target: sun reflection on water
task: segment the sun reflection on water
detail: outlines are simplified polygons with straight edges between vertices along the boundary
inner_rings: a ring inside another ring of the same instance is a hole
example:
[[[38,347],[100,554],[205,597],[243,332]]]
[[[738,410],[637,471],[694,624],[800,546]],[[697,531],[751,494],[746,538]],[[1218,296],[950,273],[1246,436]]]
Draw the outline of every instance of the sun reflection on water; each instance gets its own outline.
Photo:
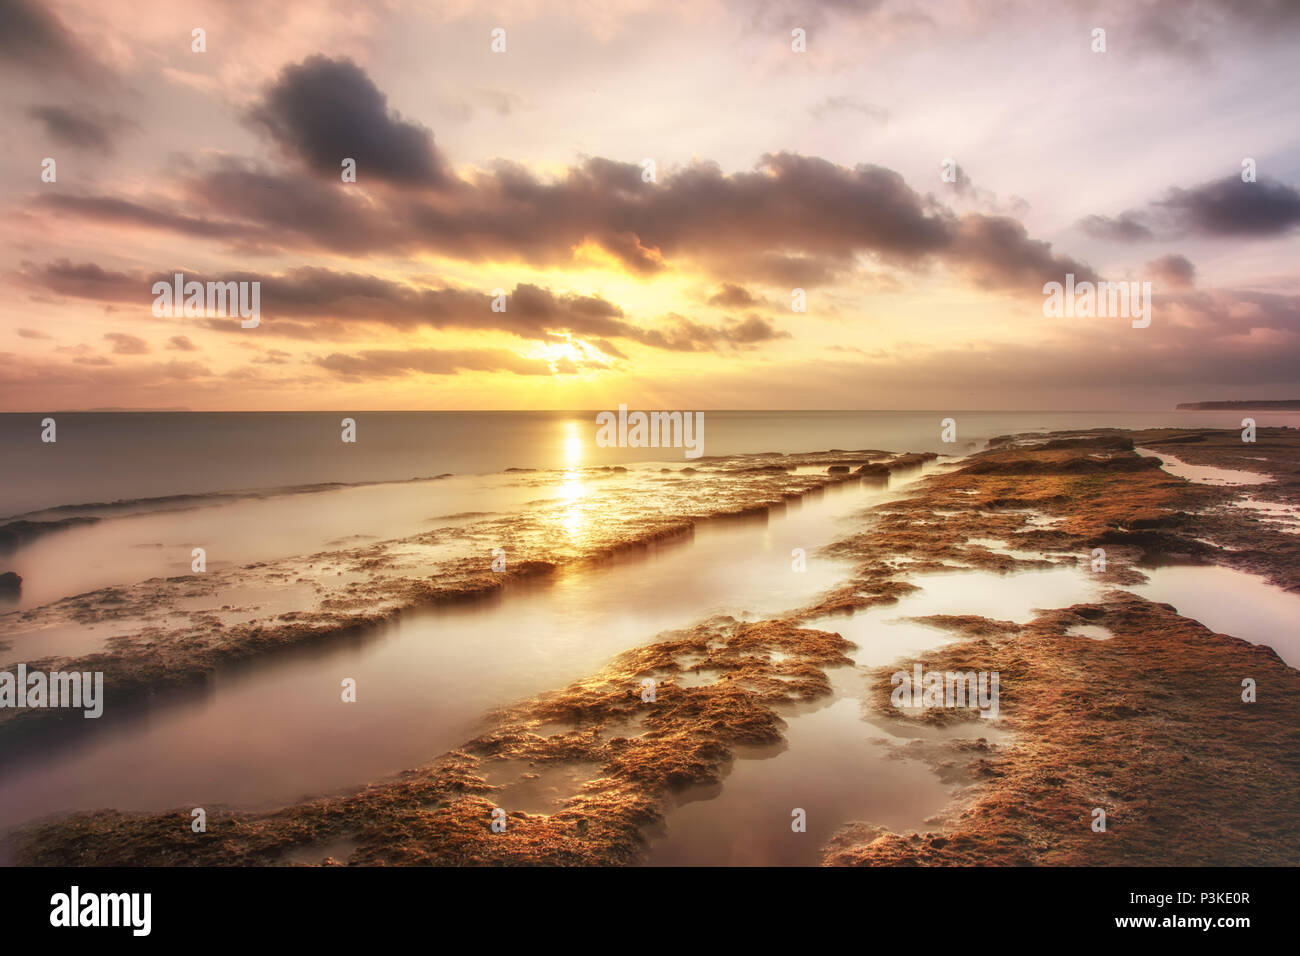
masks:
[[[585,445],[579,422],[571,420],[563,423],[564,431],[562,445],[565,470],[563,475],[560,494],[566,503],[559,521],[570,543],[578,544],[587,537],[588,515],[585,500],[590,489],[583,481],[580,468],[585,457]]]

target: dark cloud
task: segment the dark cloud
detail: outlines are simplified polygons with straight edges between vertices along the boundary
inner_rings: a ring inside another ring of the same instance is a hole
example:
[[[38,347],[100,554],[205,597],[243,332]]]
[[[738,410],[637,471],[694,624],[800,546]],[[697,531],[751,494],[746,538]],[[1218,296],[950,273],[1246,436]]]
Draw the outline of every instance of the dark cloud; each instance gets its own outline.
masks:
[[[256,240],[265,230],[255,223],[220,222],[113,197],[101,196],[82,196],[60,193],[46,193],[34,200],[38,206],[86,220],[115,225],[128,225],[170,231],[200,238]]]
[[[831,284],[845,279],[852,271],[852,263],[833,257],[811,256],[765,252],[748,255],[740,252],[730,260],[724,270],[728,273],[754,280],[787,287],[808,289]]]
[[[742,286],[732,283],[724,283],[707,301],[711,305],[733,308],[751,307],[759,304],[762,300],[755,296]]]
[[[248,114],[251,121],[267,131],[282,147],[319,173],[338,179],[343,158],[355,158],[359,182],[376,180],[405,185],[442,186],[451,178],[427,128],[404,120],[387,108],[387,99],[364,71],[349,59],[332,59],[317,54],[298,64],[285,67],[262,101]]]
[[[352,255],[430,252],[466,261],[523,260],[534,266],[566,265],[594,245],[635,275],[650,277],[684,262],[731,282],[768,281],[806,288],[854,274],[863,256],[882,266],[914,270],[940,263],[985,285],[1039,289],[1043,280],[1065,273],[1090,274],[1086,265],[1050,252],[1048,244],[1030,238],[1013,216],[972,213],[958,215],[930,196],[916,193],[892,170],[867,163],[848,168],[819,158],[784,152],[764,155],[754,170],[725,174],[715,163],[697,162],[662,173],[657,182],[643,183],[641,166],[595,156],[554,178],[543,179],[516,163],[501,161],[462,180],[451,180],[427,130],[389,115],[384,96],[361,69],[349,61],[316,56],[286,68],[252,115],[289,151],[329,178],[276,173],[227,157],[204,172],[186,173],[180,184],[185,200],[181,209],[110,197],[51,195],[36,201],[67,214],[243,243],[259,251],[322,249]],[[335,180],[342,156],[357,157],[363,174],[393,182],[446,187],[437,193],[348,190]]]
[[[1080,280],[1095,281],[1098,277],[1088,265],[1052,253],[1050,243],[1029,238],[1026,229],[1019,221],[1009,217],[995,217],[973,214],[962,217],[955,231],[954,245],[957,251],[954,261],[956,268],[975,284],[986,288],[1034,287],[1037,282],[1040,289],[1043,276],[1058,279],[1067,273],[1072,273]]]
[[[1116,217],[1090,216],[1079,222],[1082,228],[1094,237],[1126,241],[1192,236],[1211,237],[1265,237],[1283,235],[1300,225],[1300,191],[1269,178],[1249,183],[1234,175],[1186,189],[1175,187],[1142,209],[1128,209]]]
[[[94,150],[106,155],[113,153],[115,136],[127,129],[136,128],[135,124],[118,115],[103,115],[91,107],[80,105],[72,107],[47,105],[31,107],[27,112],[29,116],[42,122],[50,138],[59,145],[80,149]]]
[[[57,16],[41,0],[0,0],[0,58],[46,69],[76,68],[85,63],[86,54]]]
[[[544,181],[516,164],[498,164],[434,202],[406,195],[366,200],[357,193],[309,178],[277,175],[231,163],[185,184],[197,214],[182,214],[109,198],[86,197],[44,200],[64,211],[207,236],[231,237],[244,227],[249,243],[282,249],[321,248],[352,254],[429,251],[467,261],[519,259],[541,266],[573,263],[575,250],[595,243],[636,274],[651,275],[682,259],[731,281],[753,279],[807,287],[852,274],[861,255],[885,265],[919,270],[937,262],[982,275],[985,284],[1022,285],[1031,274],[1038,283],[1063,272],[1088,273],[1086,265],[1047,252],[1048,244],[1031,239],[1011,217],[972,213],[960,216],[910,189],[896,172],[875,166],[842,167],[820,159],[785,153],[766,156],[755,171],[725,174],[714,164],[696,163],[661,177],[659,183],[642,183],[638,165],[591,158],[556,180]],[[968,241],[981,233],[999,242],[994,255]]]
[[[1176,228],[1190,233],[1211,236],[1265,236],[1282,234],[1300,225],[1300,192],[1282,183],[1263,179],[1253,183],[1242,182],[1238,175],[1186,190],[1173,188],[1168,197],[1155,203],[1173,218]]]
[[[197,347],[187,336],[177,335],[169,338],[166,348],[170,350],[187,351],[185,352],[197,351]]]
[[[46,340],[52,339],[52,336],[42,331],[26,328],[18,328],[15,333],[20,337],[29,339]]]
[[[1195,265],[1183,255],[1171,253],[1147,263],[1145,271],[1148,276],[1166,286],[1179,289],[1191,287],[1195,281]]]
[[[41,266],[25,260],[17,277],[22,284],[67,296],[105,302],[152,302],[152,297],[145,279],[120,272],[106,270],[94,263],[74,263],[65,258]]]
[[[765,319],[752,313],[743,319],[729,324],[724,330],[725,339],[735,346],[752,345],[779,339],[792,337],[789,333],[779,330]]]

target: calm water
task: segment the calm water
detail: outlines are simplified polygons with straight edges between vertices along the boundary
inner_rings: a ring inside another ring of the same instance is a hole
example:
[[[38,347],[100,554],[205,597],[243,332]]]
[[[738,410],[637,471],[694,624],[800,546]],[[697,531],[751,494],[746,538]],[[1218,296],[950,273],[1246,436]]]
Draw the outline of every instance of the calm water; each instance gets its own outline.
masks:
[[[1300,596],[1270,584],[1260,577],[1222,566],[1169,566],[1143,570],[1150,580],[1146,584],[1131,586],[1131,590],[1152,601],[1173,605],[1181,615],[1194,619],[1215,631],[1270,647],[1292,668],[1300,667],[1300,632],[1296,629],[1300,618]]]
[[[663,450],[602,448],[595,446],[595,412],[340,412],[315,413],[55,413],[58,442],[41,443],[41,414],[0,414],[0,455],[3,461],[0,518],[54,506],[332,482],[392,481],[443,474],[484,474],[511,468],[550,468],[571,465],[575,456],[596,466],[666,458]],[[1239,428],[1241,413],[1154,410],[1127,412],[987,412],[937,411],[705,412],[704,455],[815,451],[836,447],[965,453],[994,435],[1037,430],[1170,426]],[[1260,426],[1300,425],[1300,413],[1253,413]],[[950,415],[957,420],[957,445],[940,441],[940,420]],[[357,443],[345,444],[340,439],[342,417],[357,420]]]
[[[807,627],[837,632],[858,646],[847,653],[856,666],[831,670],[834,696],[816,703],[783,708],[785,746],[741,748],[721,788],[702,788],[684,793],[683,804],[650,833],[654,838],[647,861],[652,866],[719,865],[819,865],[822,846],[842,824],[857,820],[901,832],[920,830],[951,801],[957,786],[943,782],[923,760],[902,757],[898,748],[916,739],[974,736],[1001,743],[1008,736],[993,724],[961,725],[946,729],[897,724],[880,712],[867,690],[871,669],[894,663],[905,671],[918,654],[951,641],[954,635],[910,619],[939,614],[973,614],[1028,623],[1039,608],[1054,608],[1095,599],[1098,587],[1087,572],[1071,567],[1006,574],[971,570],[913,576],[919,588],[891,606],[809,620]],[[806,812],[806,832],[795,833],[789,826],[794,807]]]
[[[0,448],[4,454],[0,486],[0,527],[15,516],[41,522],[81,516],[108,519],[72,527],[0,548],[0,572],[15,571],[24,579],[21,593],[0,595],[0,611],[27,609],[69,596],[158,577],[187,574],[194,545],[206,547],[211,569],[286,558],[363,542],[401,538],[437,527],[441,517],[469,512],[514,513],[545,492],[528,487],[506,468],[548,469],[659,461],[679,467],[689,462],[677,450],[600,448],[595,444],[595,413],[463,412],[331,413],[56,413],[58,442],[41,442],[41,415],[0,414]],[[959,414],[957,444],[940,441],[940,412],[707,412],[703,445],[706,456],[768,451],[801,452],[841,447],[965,454],[996,435],[1045,429],[1181,424],[1235,428],[1239,415],[1227,412],[1038,413],[996,412]],[[339,422],[346,416],[357,420],[357,443],[341,442]],[[1300,412],[1260,417],[1260,425],[1300,423]],[[81,637],[60,634],[55,640],[73,654]]]
[[[497,600],[410,615],[359,640],[262,662],[258,667],[218,673],[204,691],[120,720],[108,711],[84,739],[60,746],[39,761],[6,767],[0,781],[0,828],[57,811],[103,807],[140,810],[227,804],[253,808],[360,784],[424,763],[469,739],[486,710],[591,675],[619,651],[650,641],[664,629],[690,626],[715,613],[761,616],[797,607],[845,577],[849,566],[815,556],[815,548],[843,535],[849,515],[891,494],[888,488],[848,482],[807,498],[800,507],[773,511],[765,521],[704,523],[690,539],[592,571],[560,575],[553,584],[519,588]],[[357,680],[358,701],[341,703],[338,686],[345,676]],[[809,553],[806,573],[791,573],[790,553],[799,546]]]

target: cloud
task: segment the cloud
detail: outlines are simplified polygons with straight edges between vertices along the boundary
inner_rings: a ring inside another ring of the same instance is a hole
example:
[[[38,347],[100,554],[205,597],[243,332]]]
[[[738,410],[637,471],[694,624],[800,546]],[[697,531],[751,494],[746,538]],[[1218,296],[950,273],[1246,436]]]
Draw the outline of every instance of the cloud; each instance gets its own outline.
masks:
[[[464,261],[523,260],[534,266],[572,265],[576,251],[597,246],[632,274],[649,276],[681,264],[710,272],[724,281],[773,281],[807,287],[852,274],[861,255],[896,268],[920,270],[937,263],[982,277],[982,284],[1028,287],[1065,272],[1089,274],[1089,267],[1065,256],[1050,254],[1048,243],[1031,239],[1013,216],[960,215],[909,188],[898,173],[878,166],[843,167],[823,159],[780,153],[766,155],[753,171],[725,174],[716,164],[697,162],[661,175],[658,183],[642,183],[640,166],[592,157],[553,180],[543,180],[517,164],[499,163],[435,200],[410,195],[366,197],[333,183],[266,172],[231,161],[185,184],[189,206],[200,214],[184,214],[106,197],[49,198],[42,202],[63,211],[209,237],[234,237],[243,229],[248,242],[271,249],[321,248],[352,255],[386,252],[431,252]],[[983,232],[1000,242],[995,261],[968,240]]]
[[[466,123],[473,119],[479,111],[486,111],[500,117],[507,117],[518,111],[537,109],[532,103],[518,94],[493,88],[477,88],[460,96],[442,98],[438,107],[439,114],[457,123]]]
[[[51,72],[60,71],[81,74],[90,62],[90,57],[55,14],[41,0],[0,0],[0,59]]]
[[[944,188],[966,204],[995,216],[1008,216],[1017,218],[1026,214],[1029,209],[1029,203],[1020,197],[1012,195],[1005,203],[1001,202],[996,193],[976,186],[964,167],[956,164],[954,182],[944,184]]]
[[[1146,264],[1146,274],[1166,286],[1181,289],[1191,287],[1195,281],[1195,265],[1183,255],[1170,253]]]
[[[19,337],[23,338],[41,340],[49,340],[53,337],[43,331],[26,328],[17,328],[16,333]]]
[[[1263,236],[1280,235],[1300,225],[1300,191],[1279,182],[1262,179],[1254,183],[1244,183],[1237,175],[1186,190],[1174,188],[1166,198],[1154,204],[1170,214],[1177,230],[1207,236]]]
[[[1017,219],[972,214],[962,217],[956,228],[954,241],[956,268],[976,285],[988,288],[1032,287],[1044,277],[1059,277],[1072,272],[1078,279],[1094,281],[1099,277],[1089,266],[1071,259],[1053,254],[1049,243],[1029,238],[1025,228]]]
[[[833,115],[847,113],[861,115],[872,121],[883,123],[887,121],[890,115],[888,110],[851,95],[832,95],[826,97],[810,108],[809,112],[814,118],[821,120]]]
[[[765,319],[755,314],[751,313],[742,320],[733,321],[723,331],[726,340],[735,346],[753,345],[774,340],[792,337],[789,333],[778,329]]]
[[[68,107],[47,105],[30,107],[27,111],[27,115],[42,122],[50,138],[59,145],[80,149],[94,150],[106,155],[113,153],[115,136],[125,129],[136,127],[134,123],[116,114],[103,115],[91,107],[83,105]]]
[[[87,404],[103,404],[95,400],[109,394],[119,395],[126,391],[163,389],[170,385],[195,382],[212,376],[210,369],[198,363],[173,360],[169,362],[141,362],[115,366],[108,358],[80,354],[69,361],[58,361],[21,359],[10,353],[0,353],[0,401],[8,407],[21,406],[23,397],[36,388],[51,390],[75,390]]]
[[[1110,37],[1126,37],[1125,49],[1135,55],[1151,52],[1200,61],[1234,40],[1291,42],[1300,31],[1300,7],[1291,0],[1075,0],[1049,6],[1030,0],[1002,0],[998,3],[960,3],[947,6],[939,18],[912,0],[775,0],[732,4],[739,13],[749,15],[754,28],[766,31],[796,25],[821,26],[835,20],[835,30],[856,30],[863,36],[897,42],[915,35],[919,28],[933,45],[945,33],[960,37],[986,32],[989,28],[1010,30],[1058,29],[1062,11],[1072,11],[1081,28],[1104,25]]]
[[[1134,211],[1128,211],[1115,218],[1099,215],[1090,215],[1079,221],[1079,227],[1090,236],[1101,239],[1129,242],[1153,239],[1155,234],[1141,219],[1141,214]]]
[[[744,287],[733,283],[724,283],[707,301],[711,305],[735,308],[750,307],[760,304],[762,300],[755,296]]]
[[[464,261],[525,261],[535,267],[568,265],[601,255],[634,276],[648,277],[686,267],[728,282],[767,281],[805,288],[852,276],[863,256],[895,269],[923,270],[940,263],[985,285],[1037,289],[1045,279],[1067,272],[1089,275],[1088,266],[1050,251],[1047,243],[1030,237],[1013,215],[957,214],[932,197],[912,190],[897,172],[878,165],[847,166],[791,152],[765,153],[753,169],[731,173],[703,160],[662,171],[656,182],[644,182],[638,164],[592,156],[547,179],[514,162],[501,161],[453,178],[429,131],[389,112],[385,96],[357,64],[318,55],[284,68],[248,118],[321,177],[265,169],[230,155],[215,159],[204,171],[186,171],[175,187],[183,199],[175,206],[110,196],[53,194],[34,201],[65,214],[206,238],[233,240],[259,252],[326,250],[351,256],[433,253]],[[357,158],[360,179],[438,188],[414,191],[347,189],[337,180],[340,159]],[[982,235],[997,241],[996,250],[982,250],[970,239]],[[957,195],[974,192],[964,176]]]
[[[265,354],[254,358],[252,363],[259,364],[283,365],[288,364],[293,354],[283,349],[267,349]]]
[[[387,99],[364,71],[349,59],[334,59],[315,54],[299,64],[286,66],[260,103],[248,113],[253,124],[266,130],[279,145],[317,172],[338,179],[344,157],[357,161],[358,182],[376,180],[402,185],[443,186],[451,179],[427,128],[404,120],[387,108]]]
[[[1126,210],[1117,217],[1089,216],[1079,222],[1082,229],[1095,237],[1124,241],[1194,236],[1215,238],[1268,237],[1284,235],[1300,225],[1300,191],[1278,181],[1266,179],[1248,183],[1234,175],[1186,189],[1173,187],[1161,198],[1153,201],[1143,208]]]
[[[1112,34],[1131,35],[1130,48],[1137,51],[1148,49],[1198,59],[1209,56],[1229,38],[1237,35],[1255,43],[1265,39],[1292,43],[1300,32],[1300,6],[1289,0],[1199,0],[1191,4],[1182,0],[1105,0],[1073,0],[1073,5],[1093,21],[1111,26]]]
[[[34,201],[38,206],[86,220],[115,225],[136,226],[161,230],[202,238],[256,240],[263,229],[254,223],[218,222],[117,197],[55,193],[41,195]]]
[[[169,338],[166,348],[170,350],[176,350],[190,352],[199,350],[187,336],[177,335]]]
[[[103,338],[112,343],[112,350],[113,354],[130,355],[136,355],[147,354],[150,350],[144,339],[124,333],[113,332],[104,334]]]
[[[16,277],[22,284],[66,296],[106,302],[151,302],[150,286],[141,284],[147,280],[125,273],[106,270],[94,263],[74,263],[64,257],[41,266],[25,260]]]
[[[646,331],[643,342],[658,348],[679,352],[715,351],[725,347],[738,350],[751,348],[761,343],[791,337],[789,333],[781,331],[761,317],[751,314],[743,320],[730,319],[721,327],[711,327],[675,313],[671,313],[655,327]]]
[[[520,283],[506,296],[506,311],[493,311],[494,296],[489,291],[416,285],[363,274],[338,272],[320,267],[302,267],[279,274],[235,272],[209,276],[177,269],[150,274],[135,274],[106,270],[94,263],[76,263],[63,259],[41,266],[26,261],[17,276],[22,285],[67,296],[103,302],[137,304],[141,309],[152,306],[154,282],[171,282],[175,272],[184,272],[187,281],[260,282],[261,327],[269,333],[305,339],[345,338],[356,334],[359,327],[383,326],[407,332],[422,328],[504,332],[524,339],[556,343],[578,336],[613,358],[627,357],[608,340],[629,340],[651,348],[685,351],[746,347],[787,336],[754,316],[713,326],[671,315],[663,328],[648,328],[628,321],[620,307],[601,296],[560,293],[528,283]],[[217,331],[236,331],[239,325],[222,316],[197,320]]]
[[[764,365],[764,388],[791,401],[837,408],[845,395],[861,396],[864,383],[898,402],[919,400],[969,402],[974,394],[998,395],[1005,402],[1018,393],[1040,396],[1046,392],[1069,389],[1079,396],[1152,394],[1158,390],[1177,395],[1176,401],[1193,401],[1206,395],[1206,389],[1274,388],[1284,395],[1300,386],[1300,297],[1231,290],[1185,290],[1164,294],[1156,291],[1152,326],[1133,330],[1126,320],[1101,319],[1060,324],[1049,338],[1033,343],[983,341],[946,348],[915,348],[828,360]],[[744,374],[722,368],[709,384],[712,394],[726,394],[731,376]]]
[[[429,348],[406,350],[369,350],[354,354],[335,353],[315,359],[315,364],[345,379],[356,380],[392,377],[416,373],[431,375],[452,375],[462,371],[509,372],[520,375],[553,375],[550,365],[546,360],[525,358],[507,350],[480,349],[464,350],[442,350]]]

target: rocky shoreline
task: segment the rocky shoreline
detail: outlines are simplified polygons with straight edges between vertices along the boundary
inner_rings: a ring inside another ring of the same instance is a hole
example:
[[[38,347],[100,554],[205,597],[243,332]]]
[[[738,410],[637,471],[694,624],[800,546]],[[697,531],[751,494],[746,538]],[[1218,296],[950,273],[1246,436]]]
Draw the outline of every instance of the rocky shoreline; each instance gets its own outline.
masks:
[[[1166,449],[1184,462],[1257,471],[1272,478],[1249,493],[1280,506],[1300,505],[1300,436],[1288,429],[1263,429],[1249,446],[1234,432],[1183,430],[1013,436],[916,484],[905,497],[863,513],[855,531],[826,550],[856,564],[852,577],[811,605],[760,621],[714,618],[621,654],[592,677],[491,714],[486,732],[428,765],[346,795],[321,798],[267,813],[209,812],[207,833],[192,833],[188,808],[158,814],[86,813],[23,828],[8,839],[15,860],[34,865],[226,865],[319,862],[365,865],[630,864],[644,860],[647,827],[671,819],[674,796],[690,786],[725,783],[738,746],[779,743],[790,708],[831,695],[830,670],[852,665],[849,640],[809,621],[889,605],[926,584],[926,574],[964,569],[1003,572],[1058,566],[1088,568],[1104,589],[1094,602],[1043,610],[1028,624],[957,614],[924,619],[956,639],[918,657],[927,669],[1000,671],[1002,744],[991,743],[972,711],[889,712],[890,667],[873,671],[868,703],[897,723],[943,722],[962,732],[904,747],[963,788],[942,819],[928,832],[893,833],[870,821],[847,821],[823,849],[827,865],[1300,863],[1300,814],[1293,801],[1300,779],[1300,677],[1267,647],[1224,635],[1123,589],[1144,580],[1143,568],[1162,563],[1219,564],[1264,576],[1292,594],[1300,593],[1300,537],[1233,503],[1240,490],[1175,479],[1133,448]],[[777,502],[804,483],[862,479],[835,467],[872,465],[873,455],[808,456],[831,475],[807,476],[764,470],[775,462],[760,455],[731,460],[721,469],[759,481],[744,492]],[[505,766],[526,777],[572,768],[571,793],[553,813],[505,812],[503,833],[491,826]],[[1107,629],[1105,641],[1067,633],[1081,624]],[[1246,677],[1258,686],[1257,701],[1241,699]],[[1104,833],[1090,826],[1099,808],[1107,815]]]

